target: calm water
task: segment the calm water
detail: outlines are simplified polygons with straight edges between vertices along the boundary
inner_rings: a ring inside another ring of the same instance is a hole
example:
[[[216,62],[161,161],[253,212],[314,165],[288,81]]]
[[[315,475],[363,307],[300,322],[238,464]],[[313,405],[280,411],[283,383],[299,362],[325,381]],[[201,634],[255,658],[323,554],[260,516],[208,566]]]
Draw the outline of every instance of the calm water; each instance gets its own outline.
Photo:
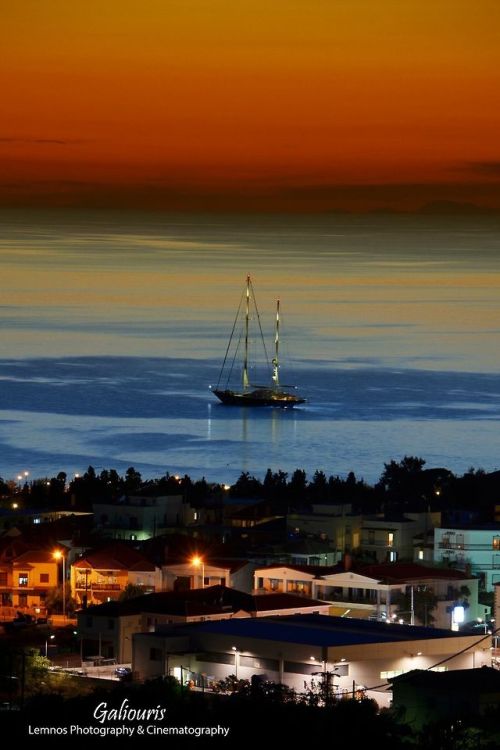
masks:
[[[2,215],[0,246],[2,285],[0,344],[0,476],[10,478],[27,469],[34,475],[80,472],[89,465],[123,470],[132,464],[147,477],[168,471],[230,482],[244,469],[261,477],[268,467],[345,474],[351,469],[371,482],[380,475],[385,461],[408,454],[424,456],[429,466],[442,465],[463,472],[471,465],[489,470],[500,468],[500,224],[491,218],[437,220],[429,217],[316,217],[307,219],[174,217],[97,215],[52,217],[20,214]],[[275,299],[280,296],[283,312],[283,381],[298,383],[309,403],[294,411],[233,409],[219,405],[207,388],[216,381],[247,272],[253,276],[261,317],[271,344]]]

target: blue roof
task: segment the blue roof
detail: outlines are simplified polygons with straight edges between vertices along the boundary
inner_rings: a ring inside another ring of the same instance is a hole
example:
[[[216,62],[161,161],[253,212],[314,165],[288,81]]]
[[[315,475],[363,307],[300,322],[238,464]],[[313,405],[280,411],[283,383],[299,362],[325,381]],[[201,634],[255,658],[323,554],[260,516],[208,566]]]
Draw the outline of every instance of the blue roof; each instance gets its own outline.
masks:
[[[403,641],[423,640],[441,638],[459,637],[464,635],[447,630],[405,625],[388,624],[362,620],[319,615],[295,615],[287,617],[263,618],[247,618],[216,621],[190,625],[203,633],[210,633],[238,637],[244,637],[328,647]]]

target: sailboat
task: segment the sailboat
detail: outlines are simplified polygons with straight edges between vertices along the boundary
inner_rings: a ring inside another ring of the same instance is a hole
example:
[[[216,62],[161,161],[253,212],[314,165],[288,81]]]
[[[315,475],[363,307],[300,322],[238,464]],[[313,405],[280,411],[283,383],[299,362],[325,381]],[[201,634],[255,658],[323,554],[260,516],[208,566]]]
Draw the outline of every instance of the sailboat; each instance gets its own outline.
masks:
[[[271,381],[268,385],[257,385],[251,384],[249,376],[249,351],[250,321],[251,307],[255,311],[266,360],[269,368],[268,356],[250,276],[246,279],[244,327],[236,346],[232,345],[237,325],[241,317],[242,300],[239,305],[217,385],[212,391],[223,404],[235,406],[258,406],[291,407],[304,403],[305,399],[290,390],[295,390],[295,386],[289,386],[281,385],[279,377],[280,311],[280,301],[277,301],[274,344],[274,356],[272,360]],[[241,342],[243,337],[243,362],[240,389],[232,389],[228,387],[232,372],[235,359]],[[234,354],[231,366],[226,368],[230,354],[234,349]],[[229,370],[226,380],[225,387],[220,385],[227,368]]]

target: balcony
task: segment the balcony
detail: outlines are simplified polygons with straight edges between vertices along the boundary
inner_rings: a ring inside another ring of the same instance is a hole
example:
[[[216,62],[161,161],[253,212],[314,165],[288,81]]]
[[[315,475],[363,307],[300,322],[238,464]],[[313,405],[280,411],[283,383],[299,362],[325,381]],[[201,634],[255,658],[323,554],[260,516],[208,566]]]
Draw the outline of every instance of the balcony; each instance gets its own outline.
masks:
[[[388,539],[382,540],[370,540],[366,538],[362,538],[360,545],[362,547],[372,547],[392,549],[395,547],[394,541],[390,543]]]
[[[93,591],[120,591],[122,587],[117,583],[91,583],[89,588]]]
[[[438,543],[438,548],[441,549],[455,550],[466,551],[486,551],[500,554],[500,548],[494,547],[491,542],[482,544],[458,543],[451,542],[447,540],[443,540]]]

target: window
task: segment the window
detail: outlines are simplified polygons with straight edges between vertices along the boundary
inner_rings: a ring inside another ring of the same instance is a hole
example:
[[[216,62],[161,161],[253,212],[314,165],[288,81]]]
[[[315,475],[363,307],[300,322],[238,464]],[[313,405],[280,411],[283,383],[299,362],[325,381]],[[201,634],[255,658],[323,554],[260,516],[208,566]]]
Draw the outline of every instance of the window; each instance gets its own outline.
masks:
[[[424,558],[424,550],[422,549],[421,548],[418,552],[418,558],[419,560],[423,560]]]
[[[500,536],[494,536],[493,539],[492,548],[495,550],[500,550]]]
[[[163,657],[163,653],[162,649],[151,647],[150,650],[150,661],[161,661]]]
[[[18,582],[19,587],[24,587],[28,586],[28,574],[26,573],[19,573]]]
[[[385,671],[380,672],[380,679],[384,680],[399,676],[405,673],[405,670],[399,669],[401,670],[397,670]]]
[[[209,586],[210,584],[210,578],[207,576],[206,575],[203,579],[203,585],[205,586]],[[222,583],[221,585],[223,585]]]
[[[393,550],[390,550],[389,553],[389,562],[395,562],[397,559],[397,552]]]
[[[49,574],[47,573],[41,573],[40,576],[40,583],[49,583]]]
[[[368,544],[371,545],[375,544],[375,530],[373,529],[369,529],[368,532]]]
[[[221,577],[220,580],[220,584],[221,586],[225,586],[226,584],[226,577]],[[210,579],[205,579],[208,580]]]
[[[26,607],[28,603],[28,599],[27,594],[19,594],[19,607]]]
[[[279,588],[279,580],[277,579],[270,579],[270,589],[273,591],[277,591]]]
[[[0,586],[4,586],[4,587],[8,585],[8,581],[7,572],[0,572]]]
[[[392,532],[388,532],[387,543],[389,547],[392,547],[394,543],[394,533]]]

